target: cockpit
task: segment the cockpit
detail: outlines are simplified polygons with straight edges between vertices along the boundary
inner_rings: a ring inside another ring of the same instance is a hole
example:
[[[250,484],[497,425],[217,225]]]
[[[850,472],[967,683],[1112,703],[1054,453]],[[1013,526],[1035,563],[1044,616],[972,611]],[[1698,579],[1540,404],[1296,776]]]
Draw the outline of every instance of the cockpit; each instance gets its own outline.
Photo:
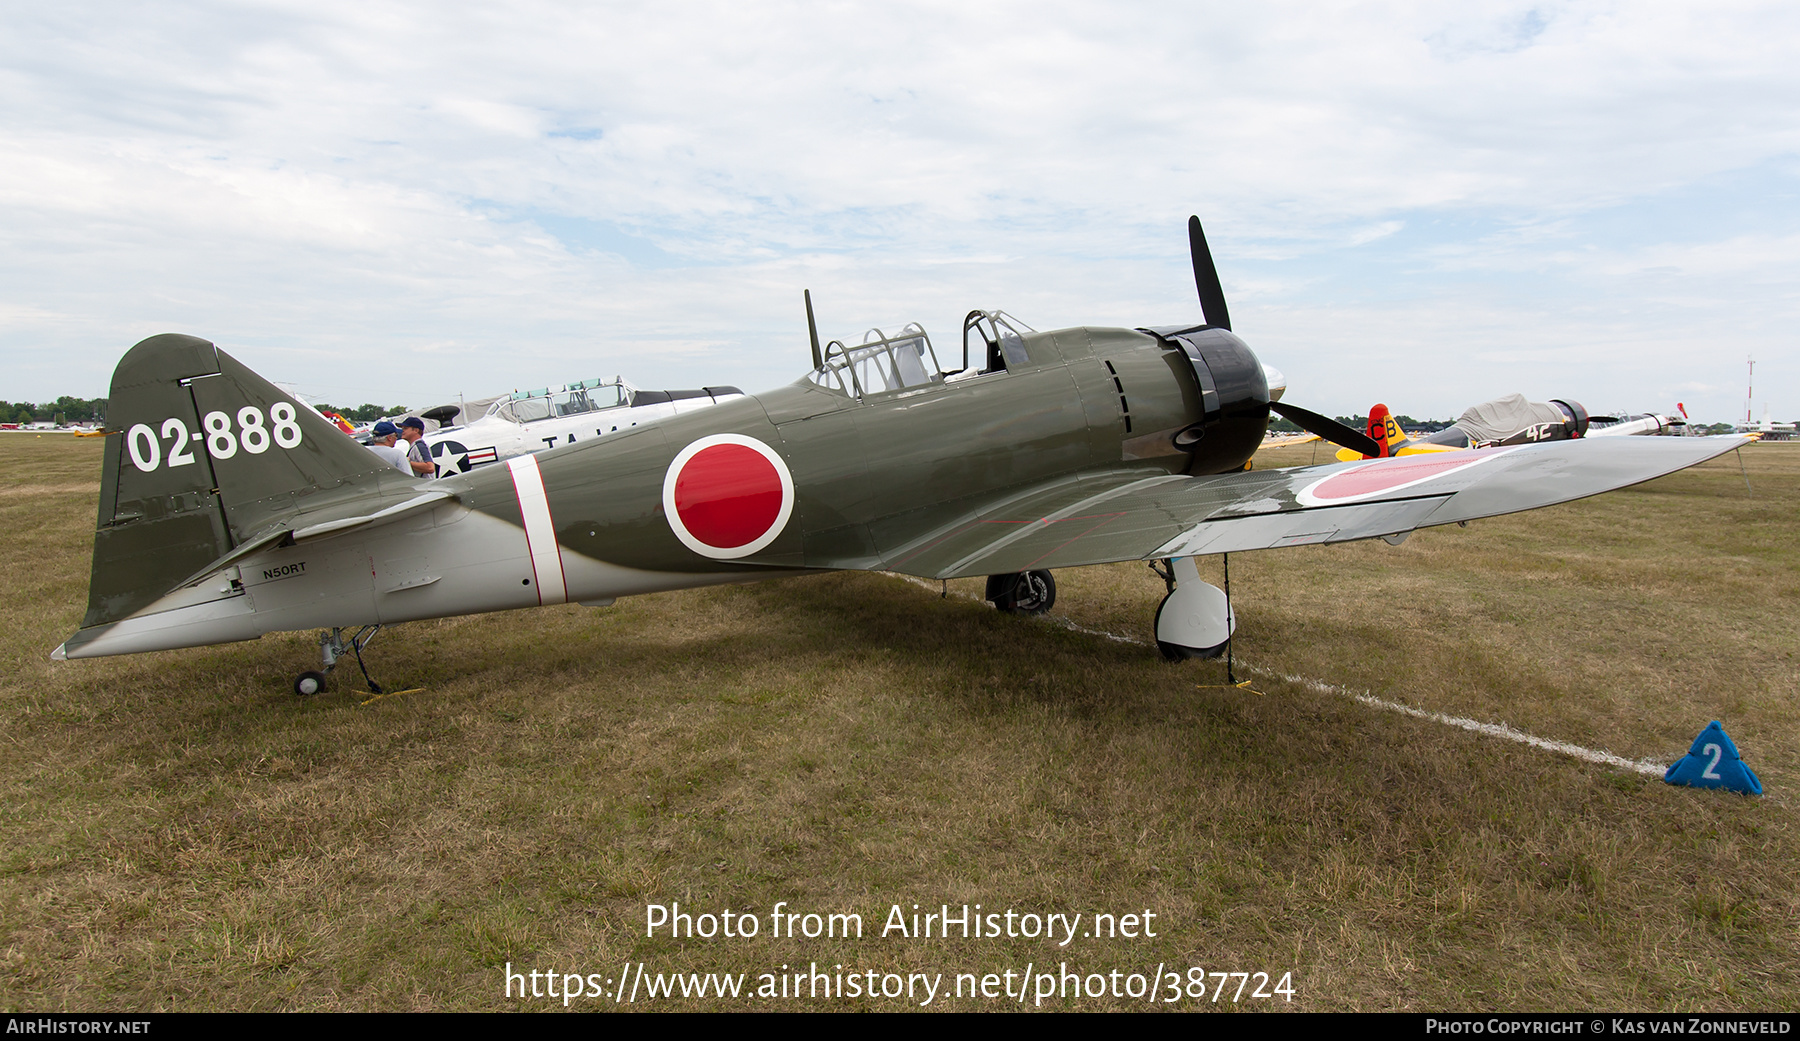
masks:
[[[623,406],[630,402],[634,388],[620,378],[609,380],[595,379],[569,384],[554,392],[546,388],[514,393],[490,406],[487,415],[518,423],[529,423],[557,417],[573,416]]]
[[[805,378],[822,387],[859,398],[960,381],[1000,373],[1029,363],[1023,336],[1036,331],[1005,311],[971,311],[964,320],[961,366],[951,369],[942,367],[923,327],[911,322],[891,336],[877,327],[865,333],[860,343],[849,347],[835,339],[822,350],[822,364]]]

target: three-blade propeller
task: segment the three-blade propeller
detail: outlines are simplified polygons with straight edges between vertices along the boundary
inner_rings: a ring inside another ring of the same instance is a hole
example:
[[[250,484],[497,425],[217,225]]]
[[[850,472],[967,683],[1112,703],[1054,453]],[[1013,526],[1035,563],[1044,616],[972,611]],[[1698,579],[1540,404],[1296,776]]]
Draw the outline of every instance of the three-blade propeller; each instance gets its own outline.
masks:
[[[1198,217],[1190,216],[1188,226],[1192,264],[1203,315],[1208,325],[1231,331],[1230,319],[1219,277]],[[1318,413],[1279,401],[1270,401],[1269,408],[1313,434],[1367,456],[1382,455],[1382,446],[1365,434]]]

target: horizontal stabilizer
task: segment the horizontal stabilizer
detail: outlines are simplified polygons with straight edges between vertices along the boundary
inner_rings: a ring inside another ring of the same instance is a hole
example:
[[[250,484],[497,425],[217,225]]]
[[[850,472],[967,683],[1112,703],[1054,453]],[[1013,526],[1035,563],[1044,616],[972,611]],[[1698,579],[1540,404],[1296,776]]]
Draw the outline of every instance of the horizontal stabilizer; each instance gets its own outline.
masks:
[[[447,491],[434,490],[411,497],[407,500],[366,515],[319,522],[292,531],[292,540],[296,543],[304,543],[392,521],[419,509],[432,506],[455,497]]]
[[[285,526],[258,534],[172,587],[181,588],[197,583],[271,547],[303,544],[397,520],[417,510],[456,498],[450,492],[435,490],[368,514],[323,521],[295,529]]]

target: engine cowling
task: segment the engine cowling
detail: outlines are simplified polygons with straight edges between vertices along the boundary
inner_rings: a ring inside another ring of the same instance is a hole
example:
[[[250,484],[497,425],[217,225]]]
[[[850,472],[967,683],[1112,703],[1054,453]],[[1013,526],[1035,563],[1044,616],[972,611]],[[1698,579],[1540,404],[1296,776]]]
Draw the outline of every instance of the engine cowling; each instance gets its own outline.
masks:
[[[1559,408],[1567,417],[1565,427],[1570,438],[1578,438],[1586,435],[1590,424],[1589,412],[1578,402],[1567,399],[1552,399],[1551,404]]]
[[[1192,457],[1186,472],[1194,475],[1241,470],[1264,440],[1270,412],[1270,396],[1264,366],[1242,339],[1226,329],[1205,325],[1192,327],[1162,327],[1143,330],[1184,355],[1200,388],[1201,415],[1174,436],[1174,444]]]

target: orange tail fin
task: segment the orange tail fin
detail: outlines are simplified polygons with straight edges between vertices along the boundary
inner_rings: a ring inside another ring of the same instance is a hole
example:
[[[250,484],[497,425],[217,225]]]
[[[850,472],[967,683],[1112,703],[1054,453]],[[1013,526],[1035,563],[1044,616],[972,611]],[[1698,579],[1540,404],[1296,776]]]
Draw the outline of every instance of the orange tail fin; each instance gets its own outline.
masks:
[[[1397,425],[1393,422],[1388,406],[1378,403],[1371,407],[1366,432],[1368,437],[1377,442],[1381,449],[1379,457],[1384,458],[1392,455],[1393,440],[1399,432]]]

